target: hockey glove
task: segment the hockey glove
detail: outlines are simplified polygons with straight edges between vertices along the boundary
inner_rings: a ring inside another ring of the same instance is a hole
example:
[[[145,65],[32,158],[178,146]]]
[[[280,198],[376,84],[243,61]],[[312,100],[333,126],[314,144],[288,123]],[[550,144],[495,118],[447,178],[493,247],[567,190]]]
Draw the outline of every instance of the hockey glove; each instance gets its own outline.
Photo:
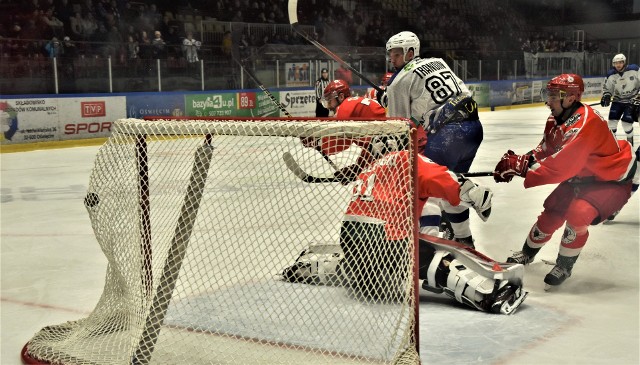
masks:
[[[360,173],[362,169],[357,164],[353,164],[344,167],[334,173],[334,176],[341,184],[346,185],[357,179],[357,178]]]
[[[477,119],[477,104],[471,97],[467,96],[459,95],[448,100],[442,105],[436,109],[427,113],[425,120],[428,120],[427,127],[427,131],[430,133],[435,133],[446,124],[458,122],[472,118]]]
[[[508,152],[504,154],[496,166],[493,173],[494,180],[498,183],[503,182],[510,182],[515,175],[525,177],[528,170],[531,154],[519,155],[515,154],[512,150],[508,150]]]
[[[385,88],[381,90],[377,90],[376,93],[376,99],[380,105],[384,107],[385,108],[387,108],[388,102],[388,101]]]
[[[607,107],[610,105],[611,101],[611,94],[607,92],[603,94],[600,104],[603,107]]]

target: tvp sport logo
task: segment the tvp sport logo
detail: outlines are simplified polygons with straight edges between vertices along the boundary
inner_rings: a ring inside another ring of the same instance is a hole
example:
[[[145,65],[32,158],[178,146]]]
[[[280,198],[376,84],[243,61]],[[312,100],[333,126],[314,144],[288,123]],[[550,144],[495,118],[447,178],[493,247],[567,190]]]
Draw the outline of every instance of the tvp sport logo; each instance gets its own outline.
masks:
[[[91,101],[89,102],[81,102],[81,114],[83,118],[92,117],[102,117],[106,116],[106,107],[104,101]]]

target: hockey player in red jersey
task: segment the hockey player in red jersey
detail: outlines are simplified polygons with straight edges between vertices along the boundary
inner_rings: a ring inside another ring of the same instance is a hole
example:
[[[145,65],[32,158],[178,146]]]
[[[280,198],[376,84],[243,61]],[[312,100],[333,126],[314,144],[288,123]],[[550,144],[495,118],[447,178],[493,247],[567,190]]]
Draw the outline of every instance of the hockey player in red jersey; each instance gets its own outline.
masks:
[[[365,97],[352,97],[350,88],[347,82],[343,80],[333,80],[326,86],[322,100],[323,105],[328,109],[334,113],[335,118],[342,119],[379,119],[383,120],[387,119],[385,110],[376,100]],[[307,139],[303,140],[303,144],[307,147],[317,148],[324,156],[330,156],[348,149],[353,144],[361,147],[368,147],[372,146],[369,139],[353,139],[334,137],[325,137],[320,140],[314,139]],[[346,182],[352,181],[355,176],[357,176],[356,170],[352,171],[355,166],[348,166],[336,172],[336,177],[338,177]],[[362,168],[372,161],[370,152],[367,148],[363,148],[362,152],[356,165]],[[419,135],[419,147],[422,151],[426,142],[426,134],[423,130]]]
[[[375,100],[355,97],[351,98],[350,88],[347,82],[343,80],[334,80],[329,82],[325,88],[321,103],[327,109],[335,113],[334,117],[340,119],[360,118],[381,119],[386,119],[386,113],[383,107],[378,104]],[[368,140],[363,140],[333,137],[325,137],[321,139],[313,138],[307,138],[302,140],[303,146],[318,149],[324,156],[330,156],[348,149],[353,142],[361,147],[368,143]],[[344,100],[348,100],[345,105],[339,113],[337,107],[342,104]]]
[[[543,279],[548,288],[562,284],[571,275],[573,267],[589,236],[588,226],[600,223],[624,205],[629,198],[632,185],[633,171],[636,167],[635,158],[630,143],[615,138],[609,130],[607,121],[589,106],[580,102],[584,89],[583,78],[574,74],[562,74],[550,80],[543,92],[543,97],[551,111],[540,144],[530,152],[519,155],[510,150],[502,156],[494,171],[495,182],[510,182],[515,175],[524,177],[524,188],[550,184],[559,184],[544,202],[544,209],[530,231],[521,251],[515,252],[506,262],[529,264],[541,248],[549,241],[556,230],[565,225],[555,266]]]
[[[375,88],[371,88],[367,93],[367,97],[371,99],[375,99],[376,100],[382,105],[380,98],[382,97],[384,93],[379,92]],[[393,76],[393,72],[387,72],[383,75],[381,79],[380,88],[381,90],[385,90],[390,80]]]

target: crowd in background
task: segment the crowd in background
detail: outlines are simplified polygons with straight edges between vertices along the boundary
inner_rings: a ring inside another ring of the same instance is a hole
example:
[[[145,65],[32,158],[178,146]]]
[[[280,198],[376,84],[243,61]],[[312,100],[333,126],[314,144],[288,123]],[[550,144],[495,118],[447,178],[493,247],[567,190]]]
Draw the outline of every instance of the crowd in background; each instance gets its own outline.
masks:
[[[122,62],[134,58],[146,59],[161,58],[192,59],[200,47],[199,32],[178,19],[177,14],[183,13],[198,14],[203,19],[215,19],[221,21],[273,24],[288,24],[287,0],[193,0],[187,4],[165,0],[27,0],[22,3],[0,3],[0,57],[110,57]],[[390,35],[402,30],[413,30],[425,43],[424,50],[447,51],[451,57],[462,55],[471,58],[499,57],[501,52],[525,51],[540,52],[598,50],[598,42],[592,41],[580,46],[570,39],[543,32],[531,20],[531,11],[550,22],[561,14],[546,2],[535,9],[524,8],[524,13],[516,11],[511,5],[519,1],[506,2],[495,0],[465,2],[461,1],[437,0],[430,1],[406,0],[410,10],[403,18],[400,12],[381,6],[383,2],[346,2],[311,0],[301,0],[299,6],[310,10],[300,13],[300,24],[315,25],[315,36],[326,45],[363,46],[382,47]],[[265,44],[306,44],[304,40],[292,33],[275,33],[259,37],[245,33],[235,46],[244,47],[259,47]],[[611,7],[628,5],[629,0],[601,0]],[[225,53],[224,38],[222,43],[205,45]],[[550,13],[541,15],[539,9],[550,9]],[[185,39],[189,39],[190,51],[185,47]]]

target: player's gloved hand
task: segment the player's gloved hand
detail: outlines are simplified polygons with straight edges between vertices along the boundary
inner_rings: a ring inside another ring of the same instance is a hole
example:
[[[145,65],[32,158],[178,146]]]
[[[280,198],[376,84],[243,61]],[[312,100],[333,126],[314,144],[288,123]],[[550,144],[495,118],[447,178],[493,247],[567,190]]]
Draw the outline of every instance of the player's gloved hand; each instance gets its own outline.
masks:
[[[449,99],[437,109],[427,112],[424,116],[425,121],[428,121],[426,130],[430,133],[435,133],[446,124],[462,121],[468,118],[472,117],[472,113],[477,113],[477,105],[471,97],[462,95],[458,95]]]
[[[517,155],[512,150],[508,150],[508,152],[504,154],[496,166],[493,173],[494,180],[498,183],[503,182],[510,182],[514,176],[519,175],[517,176],[525,177],[529,167],[529,162],[532,154]]]
[[[344,167],[334,173],[334,176],[341,184],[346,185],[357,179],[357,178],[360,173],[362,169],[357,164],[353,164]]]
[[[609,93],[604,93],[601,100],[600,105],[603,107],[607,107],[610,105],[611,101],[611,94]]]
[[[385,108],[387,108],[388,101],[385,88],[380,90],[376,90],[376,99],[380,105],[384,107]]]
[[[300,137],[300,140],[302,144],[304,147],[313,148],[317,148],[320,142],[320,139],[313,137]]]

